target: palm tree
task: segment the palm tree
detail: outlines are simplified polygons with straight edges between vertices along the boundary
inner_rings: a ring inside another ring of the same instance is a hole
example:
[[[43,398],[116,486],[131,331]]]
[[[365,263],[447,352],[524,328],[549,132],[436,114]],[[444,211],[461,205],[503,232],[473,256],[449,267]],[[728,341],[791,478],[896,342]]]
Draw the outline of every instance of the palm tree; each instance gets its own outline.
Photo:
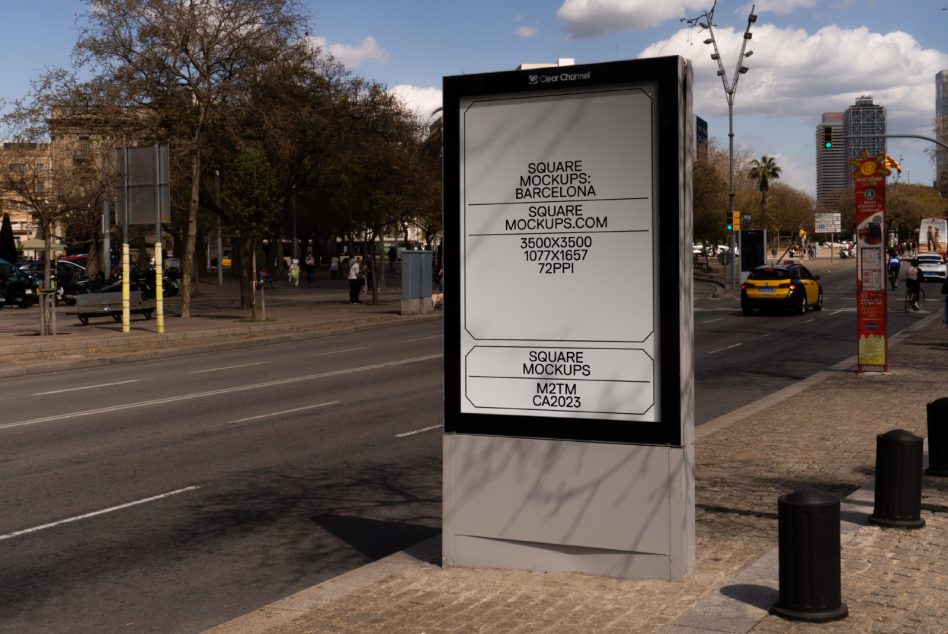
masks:
[[[776,163],[773,157],[765,155],[758,159],[751,160],[751,168],[748,174],[749,178],[756,181],[757,185],[757,189],[760,193],[760,202],[761,224],[766,231],[766,211],[767,197],[770,181],[778,179],[781,173],[781,169]]]

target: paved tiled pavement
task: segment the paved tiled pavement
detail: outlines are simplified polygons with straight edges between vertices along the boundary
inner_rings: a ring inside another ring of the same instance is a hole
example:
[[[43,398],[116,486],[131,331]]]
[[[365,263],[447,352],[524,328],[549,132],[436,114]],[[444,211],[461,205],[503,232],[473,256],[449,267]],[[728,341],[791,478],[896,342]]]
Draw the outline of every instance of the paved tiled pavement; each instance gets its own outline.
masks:
[[[926,436],[926,403],[948,395],[948,331],[935,313],[890,348],[890,372],[855,374],[851,360],[698,428],[696,450],[697,556],[694,575],[681,582],[615,580],[580,574],[439,568],[440,544],[436,539],[336,578],[214,629],[218,632],[675,632],[791,632],[816,630],[831,632],[947,632],[948,620],[948,479],[924,477],[922,514],[927,526],[910,532],[866,525],[873,506],[872,481],[876,435],[898,427]],[[0,358],[15,359],[13,372],[42,371],[64,364],[113,362],[116,357],[166,354],[175,346],[243,345],[249,339],[313,336],[319,332],[398,321],[398,293],[388,293],[382,306],[346,305],[344,283],[326,281],[317,289],[276,288],[268,298],[269,323],[245,324],[249,312],[236,309],[235,289],[203,287],[190,320],[168,318],[167,335],[155,335],[149,323],[135,322],[135,332],[124,336],[116,323],[84,328],[73,325],[55,340],[64,342],[63,350],[29,353],[44,343],[38,337],[24,344],[31,335],[7,320],[9,309],[0,314]],[[777,497],[808,486],[843,497],[842,593],[850,612],[848,619],[818,626],[789,622],[767,614],[777,593],[776,520]]]

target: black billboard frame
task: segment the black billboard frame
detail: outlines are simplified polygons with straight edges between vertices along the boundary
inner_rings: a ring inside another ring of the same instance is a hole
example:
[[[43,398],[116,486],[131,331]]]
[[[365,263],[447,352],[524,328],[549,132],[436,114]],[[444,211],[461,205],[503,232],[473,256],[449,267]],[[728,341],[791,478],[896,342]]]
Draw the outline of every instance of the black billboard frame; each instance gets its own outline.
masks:
[[[682,261],[690,265],[690,244],[684,245],[680,204],[687,176],[683,167],[691,162],[684,154],[688,148],[685,95],[690,91],[687,62],[679,57],[659,58],[445,77],[443,81],[443,184],[445,282],[444,307],[444,430],[449,433],[628,444],[683,446],[682,375],[693,370],[681,366],[681,291]],[[650,84],[655,87],[657,130],[657,184],[655,193],[659,219],[656,261],[659,289],[658,296],[660,393],[661,421],[645,422],[591,418],[556,418],[540,416],[461,412],[462,359],[461,354],[460,270],[461,192],[460,160],[461,100],[474,97],[543,95],[564,91],[559,82],[537,82],[536,77],[570,74],[569,89],[603,89]]]

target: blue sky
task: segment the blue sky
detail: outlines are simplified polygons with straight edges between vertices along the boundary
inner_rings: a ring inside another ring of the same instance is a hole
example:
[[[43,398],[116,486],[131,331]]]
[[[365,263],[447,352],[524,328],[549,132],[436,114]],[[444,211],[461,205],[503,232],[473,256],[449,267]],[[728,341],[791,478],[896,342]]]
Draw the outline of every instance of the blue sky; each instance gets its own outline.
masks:
[[[442,76],[511,69],[524,62],[541,63],[568,57],[586,63],[679,53],[695,62],[695,112],[709,121],[711,137],[727,146],[727,106],[703,32],[689,30],[679,19],[709,10],[714,0],[478,0],[470,2],[418,0],[301,0],[311,13],[311,34],[357,75],[384,83],[423,112],[439,105]],[[813,195],[814,187],[815,128],[823,111],[842,111],[863,93],[888,109],[889,131],[931,136],[934,113],[934,75],[948,66],[948,0],[914,0],[903,2],[868,0],[759,0],[752,44],[754,55],[745,62],[751,70],[741,78],[735,102],[735,144],[754,156],[773,155],[784,169],[784,181]],[[6,54],[0,58],[0,97],[8,101],[28,92],[30,77],[46,66],[66,66],[77,33],[75,17],[85,9],[82,0],[0,0],[4,13],[0,33]],[[725,67],[731,74],[751,3],[719,0],[715,13],[715,29]],[[931,185],[935,171],[924,142],[889,140],[889,153],[903,162],[903,180]]]

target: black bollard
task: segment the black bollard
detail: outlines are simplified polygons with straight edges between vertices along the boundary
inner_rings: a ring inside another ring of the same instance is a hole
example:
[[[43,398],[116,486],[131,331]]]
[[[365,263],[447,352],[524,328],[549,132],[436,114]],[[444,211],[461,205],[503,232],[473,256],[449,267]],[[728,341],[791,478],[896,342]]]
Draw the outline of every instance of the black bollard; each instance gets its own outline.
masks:
[[[927,424],[929,451],[929,466],[925,471],[926,475],[943,477],[948,476],[948,398],[941,398],[927,405]]]
[[[907,528],[911,529],[925,527],[925,521],[920,518],[921,502],[923,451],[923,439],[906,430],[896,429],[877,436],[875,496],[874,513],[867,519],[870,523],[885,527]]]
[[[771,613],[786,619],[814,622],[824,622],[846,618],[849,609],[841,600],[840,502],[838,498],[825,493],[809,490],[800,490],[778,498],[779,590],[778,600],[771,609]]]

